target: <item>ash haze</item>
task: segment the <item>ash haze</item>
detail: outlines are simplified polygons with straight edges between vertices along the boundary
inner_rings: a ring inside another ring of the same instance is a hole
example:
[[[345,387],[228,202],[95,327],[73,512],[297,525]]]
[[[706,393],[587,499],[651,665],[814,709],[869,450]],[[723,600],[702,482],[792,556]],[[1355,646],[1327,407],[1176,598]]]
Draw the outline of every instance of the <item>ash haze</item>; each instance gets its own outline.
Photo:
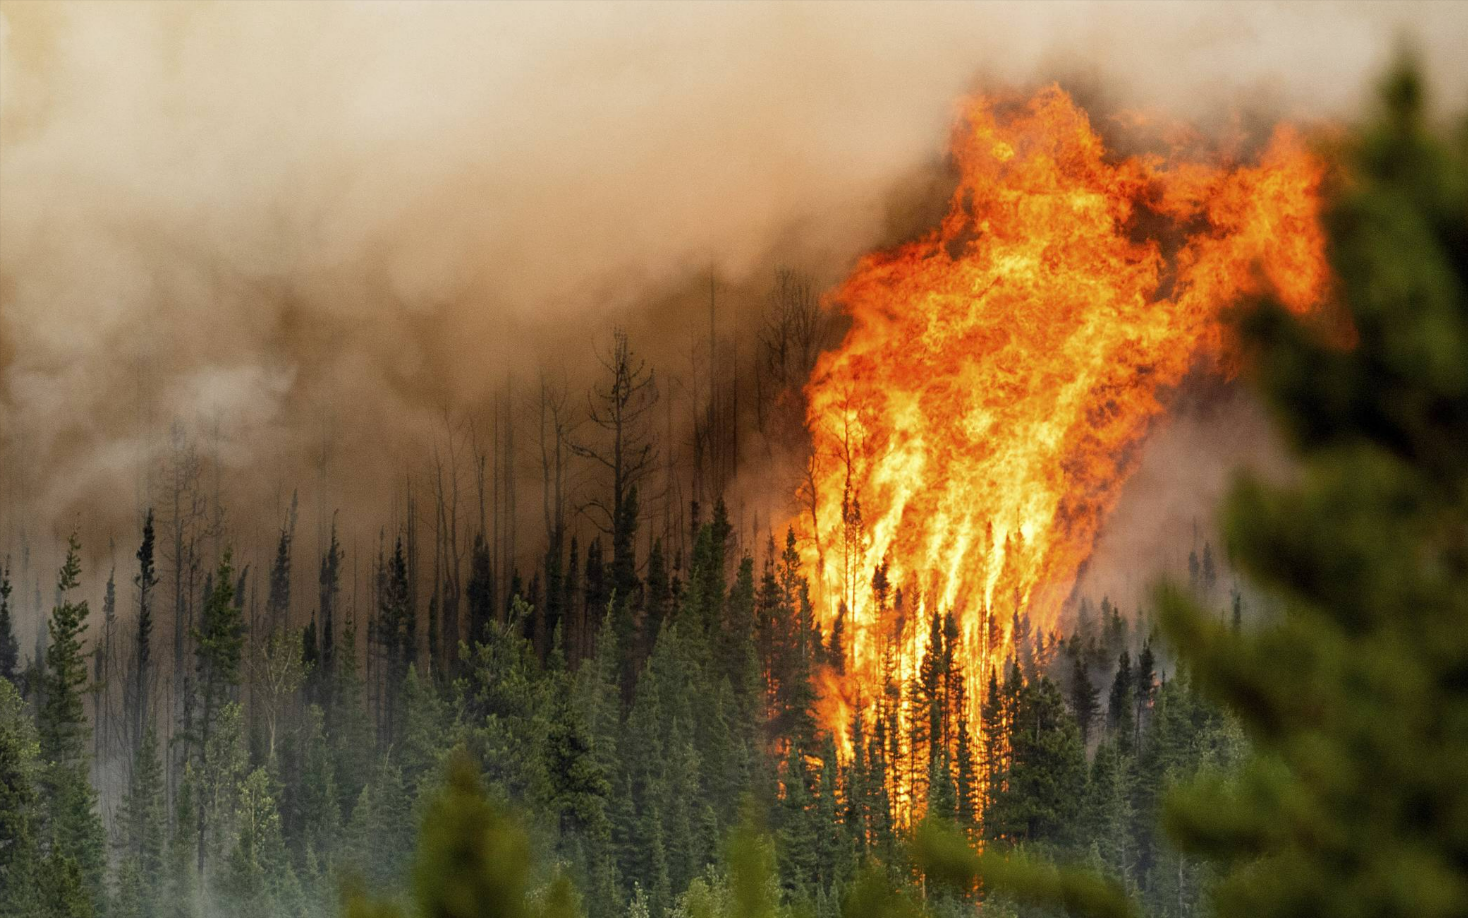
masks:
[[[659,369],[666,398],[687,400],[708,321],[708,274],[717,275],[719,335],[755,327],[775,265],[793,265],[828,287],[859,254],[921,226],[958,97],[976,89],[1062,80],[1110,108],[1146,108],[1216,126],[1259,112],[1317,122],[1353,110],[1401,38],[1415,43],[1446,105],[1462,102],[1461,49],[1468,46],[1468,7],[1456,4],[591,4],[0,3],[0,555],[24,542],[43,555],[78,525],[94,567],[111,538],[131,543],[139,508],[158,499],[157,473],[176,423],[217,461],[235,524],[269,539],[293,488],[317,516],[341,507],[344,527],[369,539],[395,510],[388,498],[452,417],[486,418],[512,375],[528,390],[541,367],[551,367],[579,397],[610,327],[620,323]],[[746,470],[738,479],[767,517],[787,512],[788,486],[767,470]],[[673,443],[687,439],[680,406]]]

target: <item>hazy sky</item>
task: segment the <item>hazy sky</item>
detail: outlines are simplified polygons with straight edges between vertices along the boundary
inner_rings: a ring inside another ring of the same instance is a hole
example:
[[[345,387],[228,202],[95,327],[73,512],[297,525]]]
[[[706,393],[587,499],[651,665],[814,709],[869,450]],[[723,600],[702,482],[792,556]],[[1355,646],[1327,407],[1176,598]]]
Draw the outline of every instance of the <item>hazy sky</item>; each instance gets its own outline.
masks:
[[[1415,40],[1444,101],[1463,104],[1462,48],[1468,47],[1468,5],[1451,3],[745,4],[28,3],[0,1],[0,503],[0,531],[11,534],[21,505],[64,530],[82,509],[134,511],[140,461],[156,457],[168,418],[213,433],[242,482],[263,468],[254,496],[301,470],[327,430],[350,452],[353,479],[364,493],[396,473],[404,449],[425,439],[444,410],[479,406],[512,365],[586,363],[594,340],[614,320],[658,328],[646,347],[676,354],[688,339],[646,313],[712,265],[732,288],[757,288],[777,261],[806,266],[826,280],[888,234],[905,186],[940,161],[957,99],[970,90],[1062,80],[1110,109],[1141,107],[1215,126],[1240,117],[1336,118],[1353,114],[1401,38]]]

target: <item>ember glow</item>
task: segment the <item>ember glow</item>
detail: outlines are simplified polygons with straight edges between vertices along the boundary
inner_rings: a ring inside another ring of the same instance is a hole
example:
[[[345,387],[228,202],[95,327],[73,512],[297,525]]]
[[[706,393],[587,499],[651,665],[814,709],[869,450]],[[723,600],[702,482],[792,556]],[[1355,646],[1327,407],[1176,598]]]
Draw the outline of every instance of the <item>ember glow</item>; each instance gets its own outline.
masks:
[[[952,612],[957,626],[955,656],[965,672],[964,712],[976,731],[982,684],[1010,652],[1013,615],[1023,611],[1038,633],[1053,628],[1148,433],[1162,418],[1171,392],[1197,366],[1227,373],[1226,312],[1244,297],[1272,290],[1294,311],[1310,311],[1323,299],[1327,276],[1317,212],[1323,165],[1289,127],[1278,128],[1263,152],[1244,161],[1182,153],[1126,158],[1110,156],[1084,110],[1054,86],[1027,100],[979,98],[969,102],[952,139],[960,179],[941,225],[916,242],[866,256],[831,297],[853,320],[843,344],[821,360],[808,387],[808,425],[816,445],[808,492],[818,496],[803,521],[807,558],[827,631],[841,618],[847,669],[824,706],[833,730],[846,737],[852,709],[876,717],[879,698],[901,696],[892,712],[901,737],[911,716],[910,690],[929,643],[933,615]]]

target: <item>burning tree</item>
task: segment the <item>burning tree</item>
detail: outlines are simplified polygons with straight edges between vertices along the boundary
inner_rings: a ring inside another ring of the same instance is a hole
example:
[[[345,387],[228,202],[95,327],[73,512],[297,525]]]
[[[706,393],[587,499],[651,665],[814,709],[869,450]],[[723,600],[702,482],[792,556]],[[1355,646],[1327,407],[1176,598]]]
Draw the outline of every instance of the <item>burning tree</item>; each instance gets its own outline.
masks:
[[[833,295],[854,322],[841,347],[822,356],[809,387],[808,423],[817,459],[807,496],[818,495],[803,526],[818,581],[825,629],[843,621],[848,679],[872,710],[888,678],[901,688],[919,678],[934,613],[956,615],[955,655],[966,674],[967,720],[977,726],[986,676],[1016,650],[1009,626],[1020,617],[1049,635],[1100,527],[1136,461],[1138,442],[1161,421],[1168,394],[1200,363],[1222,370],[1229,361],[1222,315],[1241,298],[1272,289],[1294,314],[1310,313],[1321,301],[1326,275],[1317,216],[1323,165],[1293,132],[1281,127],[1252,165],[1178,151],[1168,157],[1111,158],[1086,114],[1054,86],[1031,99],[976,98],[953,136],[953,153],[961,176],[942,225],[913,243],[867,256]],[[893,727],[905,736],[917,731],[913,693],[903,690]]]

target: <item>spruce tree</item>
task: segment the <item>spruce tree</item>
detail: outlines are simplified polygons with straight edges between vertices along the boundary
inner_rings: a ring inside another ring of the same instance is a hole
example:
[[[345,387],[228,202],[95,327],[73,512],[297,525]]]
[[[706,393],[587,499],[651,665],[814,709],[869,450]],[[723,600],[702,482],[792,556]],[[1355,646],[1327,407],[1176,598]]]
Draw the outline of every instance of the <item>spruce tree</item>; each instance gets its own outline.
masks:
[[[164,777],[156,733],[150,725],[145,730],[132,764],[127,789],[118,812],[119,850],[123,864],[129,866],[136,874],[134,890],[142,914],[152,914],[161,891],[159,884],[165,873],[166,818]]]
[[[341,568],[343,552],[338,539],[335,521],[333,517],[327,549],[321,560],[318,581],[319,586],[318,619],[321,623],[320,642],[320,665],[311,673],[315,683],[315,695],[326,711],[332,711],[331,692],[336,683],[337,651],[337,608],[339,603]]]
[[[133,581],[138,591],[137,606],[137,621],[134,633],[132,664],[126,695],[128,709],[131,714],[131,735],[133,756],[137,756],[142,746],[144,734],[150,718],[152,668],[153,592],[159,581],[156,569],[154,516],[151,507],[145,515],[141,541],[137,552],[138,570]]]
[[[196,765],[191,761],[185,763],[174,797],[174,811],[173,830],[169,839],[163,901],[164,905],[160,912],[162,918],[193,918],[196,914],[195,904],[199,881],[197,864],[198,798]]]
[[[1136,732],[1136,746],[1140,746],[1143,727],[1156,695],[1157,687],[1156,681],[1155,658],[1150,637],[1144,643],[1135,670],[1136,683],[1134,697],[1135,711],[1134,728]]]
[[[227,852],[230,840],[231,816],[237,806],[240,787],[250,770],[243,726],[243,711],[238,702],[230,701],[221,706],[209,722],[208,740],[201,746],[197,759],[196,842],[196,867],[200,876],[206,876],[217,855]]]
[[[1085,752],[1075,721],[1067,712],[1059,688],[1044,676],[1020,687],[1007,741],[1010,748],[1008,767],[991,779],[998,785],[985,820],[985,834],[991,839],[1059,847],[1071,842],[1086,780]]]
[[[640,625],[641,638],[640,645],[644,650],[644,654],[650,653],[660,631],[664,620],[671,608],[671,599],[668,572],[661,539],[655,540],[648,556],[647,573],[644,596],[642,621]]]
[[[337,802],[340,812],[345,812],[369,778],[373,760],[373,727],[368,709],[357,657],[356,621],[354,615],[348,615],[341,633],[333,688],[330,694],[332,711],[327,721],[332,725],[326,737],[331,761],[331,771],[337,790]]]
[[[954,785],[956,799],[955,814],[958,828],[970,837],[977,829],[980,800],[980,781],[970,728],[966,703],[959,703],[957,728]]]
[[[746,700],[761,688],[748,679],[752,661],[757,667],[754,559],[746,553],[741,559],[733,584],[727,594],[717,646],[717,674],[728,680],[741,707],[741,716],[752,718],[756,713],[745,705]]]
[[[792,895],[804,898],[812,895],[819,881],[820,841],[822,827],[818,826],[814,804],[813,781],[806,763],[804,750],[791,743],[782,768],[782,792],[777,837],[778,871],[784,888]]]
[[[87,667],[81,650],[88,614],[87,601],[72,601],[70,594],[79,587],[80,572],[79,543],[74,533],[69,539],[66,559],[59,573],[57,588],[58,601],[49,620],[42,695],[38,725],[39,749],[43,766],[39,786],[48,816],[43,836],[51,861],[57,862],[51,877],[61,883],[74,872],[79,877],[92,903],[101,901],[105,855],[103,828],[96,810],[96,793],[90,782],[87,752],[89,730],[81,696],[87,684]]]
[[[0,845],[0,913],[21,915],[34,903],[34,893],[40,862],[39,836],[43,814],[38,809],[37,783],[41,765],[35,727],[17,688],[7,680],[0,680],[0,839],[5,840]]]
[[[1324,218],[1337,296],[1351,323],[1347,344],[1269,303],[1250,316],[1243,329],[1261,387],[1298,456],[1300,472],[1281,485],[1248,478],[1233,490],[1226,527],[1234,562],[1285,609],[1284,616],[1240,633],[1170,592],[1162,616],[1171,640],[1203,689],[1241,718],[1254,749],[1238,778],[1202,780],[1168,808],[1168,826],[1190,853],[1210,858],[1224,871],[1214,898],[1218,915],[1258,918],[1304,914],[1382,918],[1462,915],[1468,898],[1468,788],[1463,763],[1468,761],[1468,551],[1468,258],[1468,132],[1438,135],[1415,69],[1402,64],[1384,82],[1380,111],[1345,147],[1347,171]]]
[[[395,742],[401,732],[400,690],[416,658],[416,626],[403,539],[399,538],[389,559],[379,558],[377,577],[378,600],[376,638],[381,647],[385,665],[383,693],[382,720],[378,741],[385,745]]]
[[[1124,649],[1119,656],[1116,671],[1108,697],[1107,716],[1107,724],[1108,730],[1122,749],[1131,749],[1134,740],[1135,680],[1129,653]]]
[[[1099,693],[1090,678],[1082,650],[1073,638],[1069,652],[1072,659],[1070,673],[1069,698],[1072,711],[1079,729],[1083,746],[1089,742],[1091,728],[1099,710]]]
[[[300,780],[284,788],[284,804],[295,817],[288,822],[282,818],[282,833],[301,854],[331,860],[340,844],[343,825],[341,802],[343,794],[339,790],[333,760],[327,738],[323,732],[324,716],[319,706],[311,705],[306,708],[300,742],[301,748]]]
[[[12,587],[8,558],[0,566],[0,677],[10,682],[14,685],[18,685],[19,672],[19,647],[15,635],[11,601]]]
[[[196,634],[196,672],[201,702],[200,745],[207,745],[214,722],[224,705],[234,699],[240,682],[244,643],[244,625],[242,613],[235,601],[235,587],[230,549],[226,549],[222,556],[202,611],[199,627]]]
[[[297,495],[293,491],[290,505],[278,536],[276,553],[270,569],[268,593],[266,607],[267,629],[272,631],[290,627],[292,549],[297,518]]]
[[[1133,833],[1132,787],[1133,775],[1130,757],[1123,754],[1116,740],[1109,740],[1100,744],[1090,770],[1082,816],[1082,823],[1088,844],[1103,873],[1125,885],[1133,884],[1135,865],[1135,843]]]
[[[476,533],[471,551],[470,573],[466,591],[466,595],[469,623],[469,645],[485,640],[490,624],[494,617],[494,582],[490,552],[483,533]]]
[[[551,710],[545,742],[546,771],[549,784],[549,810],[555,815],[561,836],[578,836],[599,841],[605,839],[609,832],[607,812],[611,787],[607,775],[595,753],[593,736],[567,690],[556,691],[551,701]]]

